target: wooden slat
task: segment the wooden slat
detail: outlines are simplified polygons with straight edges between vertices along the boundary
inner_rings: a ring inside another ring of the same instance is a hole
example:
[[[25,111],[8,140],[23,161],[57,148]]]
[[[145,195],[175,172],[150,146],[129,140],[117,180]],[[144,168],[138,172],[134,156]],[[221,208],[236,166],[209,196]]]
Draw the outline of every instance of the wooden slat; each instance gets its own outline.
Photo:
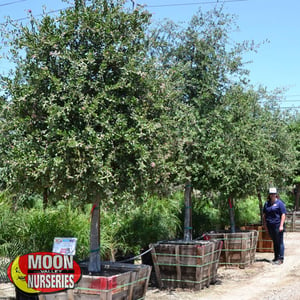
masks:
[[[152,256],[152,259],[154,264],[154,268],[155,272],[158,285],[158,286],[161,290],[162,286],[161,275],[159,265],[158,267],[158,262],[156,253],[155,249],[155,245],[151,244],[150,247],[151,248],[152,248],[151,252]]]
[[[181,285],[181,278],[182,280],[181,273],[181,268],[180,263],[181,265],[181,260],[179,255],[180,255],[179,245],[176,245],[175,248],[175,253],[176,257],[175,255],[176,261],[176,269],[177,275],[176,277],[178,281],[178,286],[180,289]]]
[[[230,263],[230,258],[228,249],[229,250],[230,248],[230,244],[231,246],[228,234],[224,234],[224,247],[223,247],[225,251],[225,261],[226,263]]]
[[[146,294],[148,287],[151,274],[152,268],[153,267],[149,267],[147,270],[146,278],[147,276],[147,278],[144,285],[144,291],[143,295],[147,295]]]
[[[251,242],[250,244],[251,238],[251,234],[249,237],[250,240],[247,241],[243,235],[241,237],[241,245],[240,243],[241,248],[240,257],[241,255],[241,259],[242,265],[241,263],[240,268],[245,268],[245,264],[251,263],[250,262],[250,255],[249,251],[251,251],[252,250],[246,251],[246,250],[248,246],[250,246]]]
[[[127,295],[128,299],[134,299],[132,298],[133,292],[134,284],[131,284],[128,289],[127,291]],[[131,282],[132,282],[136,281],[137,277],[137,272],[131,272],[130,281]]]
[[[209,286],[210,282],[210,278],[212,277],[212,271],[213,273],[212,267],[212,263],[210,263],[208,266],[207,277],[207,281],[205,285],[208,286]],[[214,260],[214,256],[215,244],[212,244],[211,247],[211,252],[210,254],[208,263],[211,262],[215,261]]]
[[[200,290],[202,287],[200,280],[201,281],[203,277],[203,267],[201,267],[201,265],[203,261],[204,260],[200,258],[202,257],[203,259],[204,249],[204,247],[197,246],[196,251],[197,256],[201,256],[201,257],[197,257],[197,265],[200,265],[196,268],[195,279],[198,282],[200,282],[195,285],[195,288],[198,290]]]

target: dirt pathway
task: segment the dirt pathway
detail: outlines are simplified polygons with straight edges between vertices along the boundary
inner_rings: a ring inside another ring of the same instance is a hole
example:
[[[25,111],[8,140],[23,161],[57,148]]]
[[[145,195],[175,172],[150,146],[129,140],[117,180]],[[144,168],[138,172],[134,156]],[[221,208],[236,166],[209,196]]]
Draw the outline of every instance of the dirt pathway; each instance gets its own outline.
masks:
[[[273,265],[268,261],[273,259],[273,253],[256,253],[256,262],[252,265],[244,269],[234,268],[228,268],[222,267],[218,269],[217,284],[213,285],[196,292],[192,291],[173,290],[169,291],[161,291],[157,289],[149,288],[146,295],[146,300],[195,300],[197,299],[210,300],[281,300],[285,299],[296,300],[300,300],[300,233],[289,232],[285,234],[285,262],[281,265]],[[12,284],[0,284],[0,300],[11,299],[15,296]]]
[[[300,232],[289,232],[285,234],[285,262],[281,265],[272,265],[269,261],[273,259],[273,253],[256,253],[256,262],[252,265],[244,269],[234,268],[228,268],[222,267],[218,269],[218,281],[216,285],[210,285],[209,287],[196,292],[176,290],[168,291],[160,291],[156,289],[148,289],[146,300],[156,300],[160,299],[167,300],[196,300],[196,299],[211,300],[279,300],[283,299],[300,300]]]

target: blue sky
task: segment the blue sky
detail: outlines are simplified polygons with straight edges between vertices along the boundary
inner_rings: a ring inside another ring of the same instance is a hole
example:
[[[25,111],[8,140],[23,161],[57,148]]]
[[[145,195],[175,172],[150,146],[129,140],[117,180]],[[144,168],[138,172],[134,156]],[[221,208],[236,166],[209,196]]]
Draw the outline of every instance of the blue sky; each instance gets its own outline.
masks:
[[[236,15],[236,21],[240,31],[232,33],[232,37],[234,41],[253,40],[257,43],[267,40],[270,42],[264,44],[258,49],[258,53],[252,53],[244,57],[246,61],[253,61],[246,66],[250,71],[250,77],[251,81],[255,86],[262,85],[269,89],[282,88],[287,89],[285,93],[286,98],[281,107],[293,107],[299,111],[300,103],[300,22],[299,14],[300,10],[300,0],[225,0],[224,7],[226,12]],[[153,15],[153,20],[157,21],[166,18],[172,19],[176,22],[189,20],[200,6],[203,11],[211,9],[216,5],[216,1],[212,0],[134,0],[139,4],[145,4],[147,8]],[[41,14],[43,5],[47,7],[47,11],[65,8],[68,4],[59,0],[0,0],[0,23],[4,22],[4,17],[9,15],[12,19],[18,19],[26,17],[29,9],[36,15]],[[4,61],[0,61],[0,72],[7,70],[8,66]]]

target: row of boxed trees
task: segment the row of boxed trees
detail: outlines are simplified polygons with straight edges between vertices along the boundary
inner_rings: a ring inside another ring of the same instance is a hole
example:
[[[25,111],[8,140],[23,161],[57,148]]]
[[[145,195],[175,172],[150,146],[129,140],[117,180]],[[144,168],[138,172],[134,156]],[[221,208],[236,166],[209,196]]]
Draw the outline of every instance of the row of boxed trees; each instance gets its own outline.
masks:
[[[280,96],[279,92],[272,93],[251,87],[242,59],[243,52],[253,50],[251,43],[235,44],[230,43],[230,34],[234,25],[233,18],[217,8],[207,13],[198,12],[185,27],[168,22],[153,28],[149,12],[141,8],[130,11],[122,0],[84,1],[76,0],[74,6],[60,12],[58,17],[45,14],[40,20],[29,14],[30,24],[22,25],[10,20],[2,32],[2,38],[10,47],[10,57],[16,66],[10,75],[1,77],[1,124],[0,149],[1,179],[3,187],[18,196],[28,192],[43,193],[45,204],[62,199],[76,198],[80,202],[94,202],[91,232],[91,268],[99,269],[99,250],[99,213],[100,202],[114,201],[116,195],[130,195],[134,198],[146,192],[157,194],[167,194],[179,185],[186,184],[191,185],[204,193],[217,190],[226,197],[236,197],[263,191],[270,183],[285,187],[294,175],[297,164],[295,145],[295,132],[290,125],[297,120],[282,114],[276,101]]]

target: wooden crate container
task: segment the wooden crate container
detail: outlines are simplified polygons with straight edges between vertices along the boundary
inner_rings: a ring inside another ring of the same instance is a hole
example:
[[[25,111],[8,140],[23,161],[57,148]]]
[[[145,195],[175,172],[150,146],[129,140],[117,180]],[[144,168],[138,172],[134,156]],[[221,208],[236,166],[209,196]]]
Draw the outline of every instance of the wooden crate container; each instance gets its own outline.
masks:
[[[247,225],[243,227],[246,230],[257,230],[258,232],[258,239],[257,243],[256,252],[266,252],[273,253],[274,251],[273,246],[273,242],[267,230],[264,229],[263,226],[254,224],[252,225]]]
[[[167,241],[149,245],[152,249],[151,251],[157,283],[160,289],[169,288],[186,288],[195,290],[199,290],[207,286],[216,281],[217,270],[222,246],[222,241],[192,241],[188,242],[182,241]]]
[[[39,296],[39,300],[77,300],[81,299],[88,300],[136,300],[144,299],[147,290],[152,267],[147,265],[139,265],[119,263],[109,262],[103,262],[101,265],[102,270],[99,276],[82,275],[80,281],[76,284],[75,288],[66,291],[53,294],[44,294]]]
[[[243,268],[255,262],[255,255],[258,237],[258,231],[254,230],[252,231],[244,231],[233,233],[226,231],[219,232],[213,233],[208,233],[209,238],[218,240],[223,241],[223,248],[221,252],[220,259],[220,265],[226,266],[230,266]]]
[[[294,211],[292,212],[287,212],[286,215],[286,222],[285,220],[286,227],[286,231],[289,232],[300,232],[300,212],[298,211]]]

